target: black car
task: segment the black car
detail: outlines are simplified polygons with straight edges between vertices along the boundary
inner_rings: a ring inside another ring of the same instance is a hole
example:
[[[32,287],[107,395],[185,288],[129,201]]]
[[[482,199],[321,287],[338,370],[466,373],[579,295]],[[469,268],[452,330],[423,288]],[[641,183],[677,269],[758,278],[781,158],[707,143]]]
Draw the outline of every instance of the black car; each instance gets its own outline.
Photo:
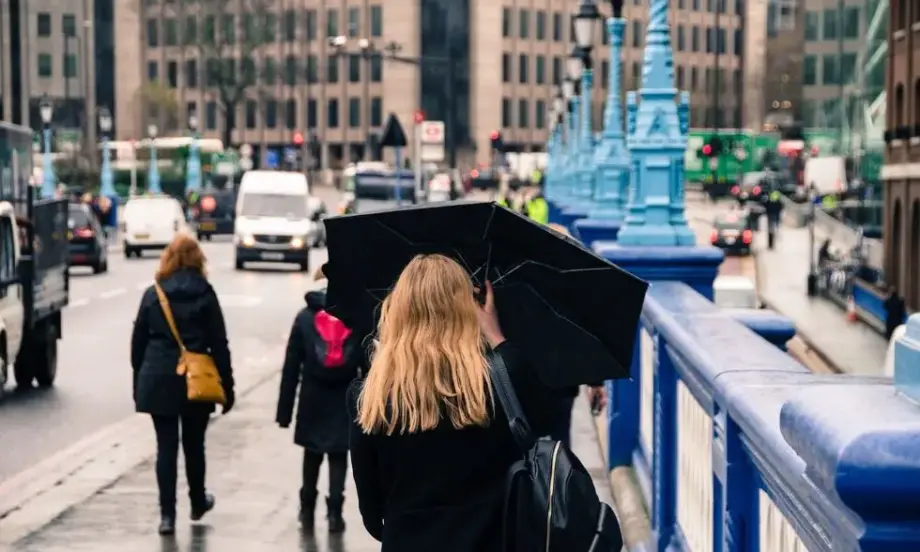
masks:
[[[754,234],[749,214],[745,212],[733,212],[716,217],[713,223],[713,228],[710,241],[713,246],[718,247],[728,253],[747,255],[752,251]]]
[[[68,222],[69,266],[84,266],[91,267],[94,273],[98,274],[107,271],[107,254],[106,237],[99,222],[88,205],[76,203],[71,203],[69,207]]]
[[[210,240],[212,235],[232,235],[234,232],[236,195],[232,190],[204,190],[192,208],[192,218],[196,231],[199,240],[205,239]]]

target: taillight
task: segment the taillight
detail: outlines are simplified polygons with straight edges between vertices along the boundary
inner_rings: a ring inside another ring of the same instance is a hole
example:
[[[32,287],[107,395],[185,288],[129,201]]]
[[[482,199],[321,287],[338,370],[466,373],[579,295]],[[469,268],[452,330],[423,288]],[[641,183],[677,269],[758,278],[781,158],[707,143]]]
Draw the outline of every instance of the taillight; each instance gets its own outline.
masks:
[[[82,228],[75,231],[75,236],[81,238],[90,238],[94,236],[94,231],[90,228]]]
[[[739,186],[733,186],[731,189],[731,193],[734,195],[739,195],[740,191],[740,190]]]
[[[715,244],[718,240],[718,231],[714,229],[711,234],[710,240],[712,244]]]
[[[211,196],[206,196],[200,201],[201,208],[204,212],[209,213],[213,212],[216,208],[217,204],[215,199]]]
[[[752,243],[753,235],[752,231],[750,230],[744,230],[742,234],[742,240],[744,244],[749,245]]]
[[[759,186],[755,186],[752,190],[753,195],[759,195],[761,192],[761,187]]]

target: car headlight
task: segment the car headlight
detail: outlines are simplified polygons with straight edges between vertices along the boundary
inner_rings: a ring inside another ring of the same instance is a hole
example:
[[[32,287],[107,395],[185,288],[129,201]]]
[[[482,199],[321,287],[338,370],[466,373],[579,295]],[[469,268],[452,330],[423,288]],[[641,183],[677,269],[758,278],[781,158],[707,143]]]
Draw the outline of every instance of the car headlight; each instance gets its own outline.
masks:
[[[251,235],[244,235],[241,240],[242,244],[247,247],[252,247],[255,243],[254,237]]]
[[[305,244],[305,239],[301,237],[293,237],[290,242],[290,246],[293,248],[303,248]]]

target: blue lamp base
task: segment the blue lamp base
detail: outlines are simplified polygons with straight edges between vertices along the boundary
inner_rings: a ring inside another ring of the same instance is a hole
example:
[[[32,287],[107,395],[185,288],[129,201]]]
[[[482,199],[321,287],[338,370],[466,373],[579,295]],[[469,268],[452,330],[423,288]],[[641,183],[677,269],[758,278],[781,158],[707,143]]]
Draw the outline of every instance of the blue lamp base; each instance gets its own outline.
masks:
[[[689,226],[675,226],[664,224],[627,225],[622,227],[618,236],[618,240],[621,245],[638,246],[691,246],[696,245],[697,240],[696,236]]]
[[[562,210],[560,225],[561,224],[564,226],[574,235],[576,231],[575,224],[576,221],[582,219],[587,218],[591,209],[590,203],[574,202]]]
[[[592,249],[601,256],[638,277],[651,282],[658,281],[678,281],[686,284],[711,301],[713,297],[713,283],[724,257],[722,250],[708,246],[640,246],[622,245],[622,229],[620,242],[593,242]]]
[[[549,222],[555,224],[561,224],[560,219],[562,212],[565,208],[564,204],[562,204],[558,198],[554,200],[548,201],[549,207]]]
[[[573,225],[574,229],[573,235],[588,247],[592,247],[595,242],[605,242],[616,241],[619,232],[623,221],[611,219],[594,219],[588,218],[576,220]]]
[[[747,327],[759,336],[783,351],[787,351],[786,344],[797,334],[794,322],[789,318],[770,310],[752,309],[726,309],[726,313],[734,319]]]

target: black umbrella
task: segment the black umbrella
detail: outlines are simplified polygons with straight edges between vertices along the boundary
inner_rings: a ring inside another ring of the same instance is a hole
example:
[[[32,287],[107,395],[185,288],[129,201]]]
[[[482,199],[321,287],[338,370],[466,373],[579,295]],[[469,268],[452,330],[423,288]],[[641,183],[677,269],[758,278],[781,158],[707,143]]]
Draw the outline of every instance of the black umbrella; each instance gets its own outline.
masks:
[[[477,286],[488,280],[493,284],[501,325],[507,337],[532,353],[543,381],[550,386],[560,387],[628,376],[635,338],[647,283],[629,274],[572,239],[492,202],[458,202],[415,206],[372,213],[326,218],[329,261],[325,269],[329,280],[327,300],[333,313],[355,326],[370,327],[375,317],[374,309],[382,301],[406,264],[418,253],[440,253],[455,259],[468,270]]]

